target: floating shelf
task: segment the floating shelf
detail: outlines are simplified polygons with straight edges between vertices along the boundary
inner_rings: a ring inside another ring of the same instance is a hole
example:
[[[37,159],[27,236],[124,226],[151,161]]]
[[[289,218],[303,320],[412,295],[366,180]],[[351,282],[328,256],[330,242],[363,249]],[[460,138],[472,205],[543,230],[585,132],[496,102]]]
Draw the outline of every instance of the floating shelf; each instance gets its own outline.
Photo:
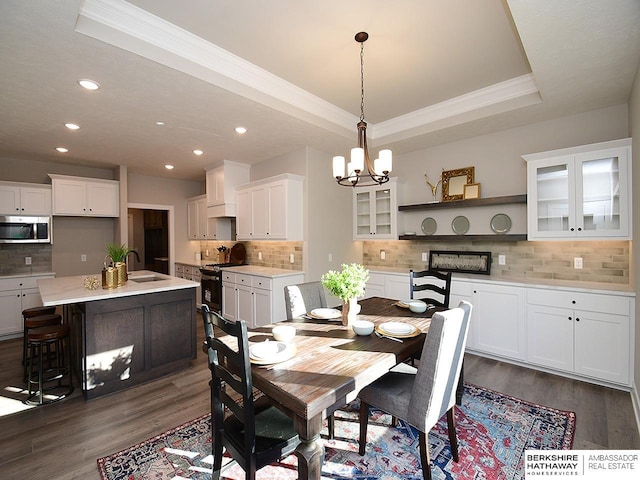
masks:
[[[508,204],[515,204],[519,203],[526,204],[527,200],[527,194],[521,194],[519,195],[515,195],[496,197],[457,200],[445,202],[436,202],[420,204],[402,205],[398,207],[400,211],[418,211],[435,209],[473,207],[488,206]]]
[[[430,241],[480,241],[485,240],[495,242],[518,241],[527,241],[527,234],[471,234],[469,235],[400,235],[398,240]]]

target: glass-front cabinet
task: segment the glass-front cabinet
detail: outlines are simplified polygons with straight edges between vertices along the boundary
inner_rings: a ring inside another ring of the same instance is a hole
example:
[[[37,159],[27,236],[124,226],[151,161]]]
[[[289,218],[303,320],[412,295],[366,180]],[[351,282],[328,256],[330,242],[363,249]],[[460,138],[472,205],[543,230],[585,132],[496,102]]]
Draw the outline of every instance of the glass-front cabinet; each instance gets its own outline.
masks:
[[[385,184],[368,187],[355,187],[353,194],[353,210],[354,214],[353,225],[353,240],[397,239],[397,178],[393,178]]]
[[[523,156],[527,162],[528,182],[528,240],[563,239],[595,239],[602,238],[631,239],[631,138],[579,147]]]

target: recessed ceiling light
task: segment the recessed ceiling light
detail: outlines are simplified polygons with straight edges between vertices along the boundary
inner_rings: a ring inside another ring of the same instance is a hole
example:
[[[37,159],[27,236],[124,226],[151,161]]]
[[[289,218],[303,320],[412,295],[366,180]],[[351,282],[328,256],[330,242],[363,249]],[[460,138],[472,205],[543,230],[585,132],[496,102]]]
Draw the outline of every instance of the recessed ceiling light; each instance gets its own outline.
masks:
[[[193,153],[198,156],[203,155],[204,152],[202,150],[196,149],[192,151],[194,152]]]
[[[82,86],[82,87],[88,90],[96,90],[100,88],[100,86],[97,82],[87,79],[82,79],[77,82]]]
[[[158,122],[157,120],[156,125],[161,126],[165,125],[165,122],[159,121]]]
[[[248,130],[244,127],[236,127],[235,129],[236,133],[241,134],[247,133],[245,132]]]
[[[69,150],[67,148],[63,147],[56,147],[56,151],[58,151],[60,153],[67,153]]]
[[[167,170],[171,170],[174,169],[174,166],[170,164],[166,164],[165,167]]]
[[[65,127],[66,127],[71,130],[77,130],[81,127],[79,125],[71,123],[65,123]]]

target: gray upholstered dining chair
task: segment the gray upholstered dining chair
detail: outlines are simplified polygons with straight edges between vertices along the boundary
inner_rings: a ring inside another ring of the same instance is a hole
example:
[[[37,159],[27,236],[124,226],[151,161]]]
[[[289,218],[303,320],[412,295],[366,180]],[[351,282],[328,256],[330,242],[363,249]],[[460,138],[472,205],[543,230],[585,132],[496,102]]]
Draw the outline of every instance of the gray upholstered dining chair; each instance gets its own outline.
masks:
[[[284,286],[285,294],[285,306],[288,320],[302,315],[314,309],[327,307],[324,289],[320,281],[315,281],[294,285]]]
[[[223,446],[234,460],[244,469],[246,480],[254,480],[257,470],[291,454],[300,442],[291,419],[271,404],[265,395],[256,397],[253,390],[246,321],[229,322],[203,304],[202,311],[211,376],[210,386],[211,392],[213,479],[220,479],[222,470]],[[234,337],[234,349],[214,336],[214,326],[228,337]]]
[[[458,449],[454,415],[456,388],[461,369],[472,306],[467,302],[462,301],[459,307],[434,314],[423,346],[421,363],[417,369],[406,365],[399,371],[391,371],[361,390],[358,395],[361,400],[359,450],[360,456],[365,454],[369,407],[373,406],[405,421],[419,430],[420,455],[424,479],[431,479],[430,455],[428,441],[428,432],[446,412],[450,444],[454,461],[458,462]]]

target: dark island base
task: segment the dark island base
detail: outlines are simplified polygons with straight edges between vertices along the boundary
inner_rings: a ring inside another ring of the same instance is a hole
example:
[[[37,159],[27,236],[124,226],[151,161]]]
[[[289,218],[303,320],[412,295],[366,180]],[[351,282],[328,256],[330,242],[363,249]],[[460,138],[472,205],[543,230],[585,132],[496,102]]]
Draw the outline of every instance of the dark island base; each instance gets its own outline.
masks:
[[[90,399],[130,388],[153,379],[187,368],[196,356],[196,317],[195,288],[189,288],[69,305],[65,307],[65,318],[70,320],[72,332],[71,351],[74,369],[85,398]]]

